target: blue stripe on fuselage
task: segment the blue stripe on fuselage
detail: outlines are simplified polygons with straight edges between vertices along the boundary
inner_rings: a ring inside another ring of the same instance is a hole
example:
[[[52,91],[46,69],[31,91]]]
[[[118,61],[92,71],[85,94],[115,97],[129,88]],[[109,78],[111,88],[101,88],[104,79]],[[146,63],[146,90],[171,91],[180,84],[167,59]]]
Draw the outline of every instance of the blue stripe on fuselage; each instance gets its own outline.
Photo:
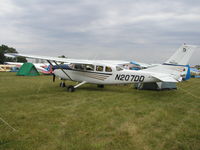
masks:
[[[187,67],[187,65],[183,65],[173,64],[164,63],[161,65],[165,65],[176,66],[180,66]]]

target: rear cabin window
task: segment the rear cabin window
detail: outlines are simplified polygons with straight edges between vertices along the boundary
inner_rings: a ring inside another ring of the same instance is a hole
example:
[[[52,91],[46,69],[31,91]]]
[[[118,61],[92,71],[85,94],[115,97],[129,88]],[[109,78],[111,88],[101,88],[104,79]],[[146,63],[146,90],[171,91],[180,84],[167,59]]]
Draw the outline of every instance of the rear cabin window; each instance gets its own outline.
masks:
[[[103,66],[96,66],[96,71],[101,71],[102,73],[103,69]]]
[[[108,72],[112,72],[112,71],[111,67],[107,66],[106,65],[105,71]]]

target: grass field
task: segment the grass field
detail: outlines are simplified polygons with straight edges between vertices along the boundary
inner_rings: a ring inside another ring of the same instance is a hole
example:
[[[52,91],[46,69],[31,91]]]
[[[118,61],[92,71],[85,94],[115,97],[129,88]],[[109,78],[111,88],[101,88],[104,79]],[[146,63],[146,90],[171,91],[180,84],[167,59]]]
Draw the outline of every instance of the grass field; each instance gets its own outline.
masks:
[[[96,88],[96,85],[84,85],[78,89],[73,93],[66,92],[66,89],[58,87],[59,81],[52,82],[51,76],[25,77],[15,76],[15,73],[0,73],[0,150],[200,150],[200,79],[192,79],[189,81],[178,84],[178,90],[168,91],[142,91],[131,88],[131,85],[125,86],[107,86],[103,89]],[[14,129],[5,124],[3,120],[10,124]]]

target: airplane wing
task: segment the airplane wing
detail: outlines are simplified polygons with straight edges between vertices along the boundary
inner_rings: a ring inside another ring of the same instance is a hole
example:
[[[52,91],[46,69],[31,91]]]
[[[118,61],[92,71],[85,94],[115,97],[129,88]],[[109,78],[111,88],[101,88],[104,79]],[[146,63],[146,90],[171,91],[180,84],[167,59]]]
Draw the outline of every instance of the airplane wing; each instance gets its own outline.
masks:
[[[89,64],[94,62],[92,60],[88,60],[74,59],[62,58],[54,57],[46,56],[30,55],[24,54],[12,53],[8,53],[4,55],[8,57],[13,57],[22,56],[27,58],[38,59],[52,61],[58,62],[71,63],[83,63],[87,64],[87,63]]]
[[[25,54],[13,53],[8,53],[4,55],[8,57],[13,57],[22,56],[28,58],[36,59],[40,59],[44,60],[53,61],[67,63],[77,63],[90,64],[94,63],[105,64],[118,65],[129,64],[130,62],[130,61],[114,60],[92,60],[80,59],[76,59],[62,58],[54,57],[46,56],[30,55]]]
[[[19,66],[23,65],[23,63],[15,62],[6,62],[3,64],[14,65],[21,65]]]

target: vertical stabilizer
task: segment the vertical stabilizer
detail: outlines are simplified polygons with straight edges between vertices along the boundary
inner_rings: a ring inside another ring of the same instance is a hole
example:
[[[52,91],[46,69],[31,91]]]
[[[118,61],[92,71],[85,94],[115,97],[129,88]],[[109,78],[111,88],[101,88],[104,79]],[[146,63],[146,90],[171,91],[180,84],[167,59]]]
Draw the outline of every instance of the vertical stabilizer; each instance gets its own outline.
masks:
[[[169,64],[182,65],[188,65],[189,60],[191,57],[194,50],[195,48],[196,50],[197,46],[189,45],[183,45],[165,62],[165,64]]]

